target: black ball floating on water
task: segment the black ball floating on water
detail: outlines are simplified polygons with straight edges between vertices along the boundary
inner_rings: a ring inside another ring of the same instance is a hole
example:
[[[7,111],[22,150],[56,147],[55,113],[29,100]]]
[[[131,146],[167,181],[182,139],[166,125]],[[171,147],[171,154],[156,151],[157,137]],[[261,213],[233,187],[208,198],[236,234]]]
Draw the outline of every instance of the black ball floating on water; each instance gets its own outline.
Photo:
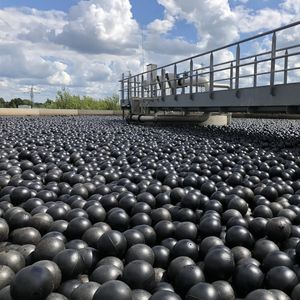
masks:
[[[163,291],[158,291],[153,294],[149,299],[152,300],[158,300],[162,299],[167,300],[181,300],[181,297],[177,294],[173,292],[169,291],[165,291],[161,290]]]
[[[54,285],[52,276],[50,272],[47,268],[38,266],[30,266],[24,268],[17,273],[11,285],[10,293],[13,298],[17,300],[22,299],[27,300],[39,300],[44,299],[53,291]]]
[[[52,289],[56,290],[58,289],[61,283],[62,278],[62,274],[60,269],[57,264],[52,261],[48,260],[41,260],[37,262],[32,265],[43,267],[46,268],[50,271],[52,278],[54,286],[54,288]]]
[[[226,280],[230,278],[235,268],[235,264],[233,255],[230,250],[224,246],[219,246],[221,247],[217,247],[210,250],[205,257],[204,262],[204,272],[206,277],[211,281],[222,280]]]
[[[0,290],[9,285],[10,285],[13,280],[15,276],[15,272],[9,267],[5,265],[1,265],[0,268]]]
[[[277,300],[278,298],[271,292],[267,290],[263,289],[258,289],[248,294],[245,298],[245,300],[255,300],[259,299],[264,300]]]
[[[101,236],[97,242],[97,247],[100,253],[100,255],[107,256],[114,256],[122,258],[124,256],[127,249],[127,242],[125,237],[121,232],[113,230],[111,230],[106,232]]]
[[[254,290],[259,289],[263,287],[264,279],[264,275],[262,271],[261,271],[259,267],[253,264],[249,263],[250,264],[242,264],[238,265],[233,274],[232,280],[233,286],[236,292],[237,296],[241,297],[245,297],[246,295]]]
[[[252,235],[249,231],[249,230],[244,227],[235,225],[227,230],[225,240],[226,238],[226,245],[231,248],[237,246],[243,246],[249,249],[252,249],[254,242],[253,236]]]
[[[98,267],[94,270],[90,276],[90,280],[96,282],[100,284],[113,280],[116,280],[120,278],[122,274],[122,270],[117,267],[113,265],[107,264],[105,264]]]
[[[148,292],[144,290],[140,289],[134,289],[136,290],[132,290],[132,300],[149,300],[151,296],[152,295]]]
[[[192,287],[187,293],[185,299],[187,300],[202,299],[213,300],[217,300],[219,297],[218,293],[215,287],[211,284],[203,282],[200,282]]]
[[[155,273],[153,268],[148,262],[140,260],[136,260],[127,264],[124,269],[123,273],[122,280],[126,283],[133,289],[140,289],[151,290],[154,284],[155,277]]]
[[[95,293],[93,297],[93,300],[132,300],[132,292],[128,285],[121,281],[113,280],[112,280],[100,286],[100,287]]]
[[[74,278],[78,275],[81,274],[84,269],[84,263],[83,259],[78,250],[70,249],[66,249],[61,251],[53,258],[53,261],[57,264],[60,269],[62,273],[63,278],[68,279]]]
[[[178,273],[175,277],[174,286],[177,292],[181,295],[185,295],[190,288],[196,284],[200,282],[204,282],[205,281],[205,277],[202,271],[199,266],[193,265],[186,265],[180,269]]]
[[[80,285],[72,291],[70,298],[70,300],[79,300],[83,299],[88,300],[92,300],[95,293],[99,288],[100,286],[100,284],[93,282],[89,281],[91,282],[87,282]]]
[[[265,282],[267,287],[270,289],[278,289],[289,294],[298,283],[298,279],[294,271],[285,266],[276,266],[269,270],[266,276]]]
[[[219,280],[212,283],[213,287],[214,286],[218,293],[219,297],[218,299],[221,300],[231,300],[236,299],[234,290],[233,289],[230,283],[226,281]]]
[[[291,224],[289,220],[287,218],[283,217],[278,217],[270,219],[266,225],[266,234],[272,241],[277,242],[281,242],[285,240],[290,236],[291,232]]]

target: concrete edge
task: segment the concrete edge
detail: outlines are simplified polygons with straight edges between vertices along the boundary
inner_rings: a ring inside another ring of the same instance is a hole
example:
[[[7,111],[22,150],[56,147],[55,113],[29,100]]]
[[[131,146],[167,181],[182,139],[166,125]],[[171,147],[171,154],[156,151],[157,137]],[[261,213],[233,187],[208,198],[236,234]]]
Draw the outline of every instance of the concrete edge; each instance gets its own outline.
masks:
[[[41,109],[35,108],[31,109],[17,108],[0,108],[0,116],[86,116],[90,115],[97,116],[120,116],[122,115],[122,111],[105,110],[88,110],[66,109]]]

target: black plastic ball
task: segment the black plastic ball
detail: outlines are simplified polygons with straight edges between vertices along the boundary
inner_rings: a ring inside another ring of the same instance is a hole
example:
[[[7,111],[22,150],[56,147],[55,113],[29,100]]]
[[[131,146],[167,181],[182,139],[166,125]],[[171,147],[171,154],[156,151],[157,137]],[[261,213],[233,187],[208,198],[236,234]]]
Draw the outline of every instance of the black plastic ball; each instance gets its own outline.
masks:
[[[70,300],[83,300],[81,299],[88,300],[92,300],[94,295],[101,285],[96,282],[95,282],[89,281],[91,282],[87,282],[80,285],[72,291],[70,298]]]
[[[203,299],[210,300],[218,300],[219,298],[218,292],[215,287],[211,284],[204,282],[199,282],[190,289],[187,293],[185,297],[185,300]]]
[[[15,276],[15,272],[8,266],[4,265],[0,265],[0,290],[9,285],[10,285],[13,280]]]
[[[210,250],[205,257],[204,262],[204,272],[206,277],[211,281],[222,280],[226,280],[230,278],[235,268],[235,264],[233,255],[229,249],[225,247],[219,246],[221,247],[217,247]]]
[[[122,270],[115,266],[110,264],[105,264],[98,267],[94,270],[90,276],[90,280],[96,282],[100,284],[113,280],[119,280],[122,274]]]
[[[176,291],[181,295],[185,295],[191,287],[200,282],[204,282],[205,281],[205,277],[202,271],[199,266],[193,265],[186,265],[180,269],[178,273],[175,277],[174,286]]]
[[[26,263],[25,260],[24,256],[19,252],[14,250],[6,250],[0,252],[0,265],[5,265],[11,268],[15,273],[24,268]]]
[[[211,284],[214,286],[218,293],[219,297],[218,299],[221,300],[232,300],[236,299],[234,290],[229,282],[220,280],[221,281],[216,281]]]
[[[125,236],[121,232],[113,230],[110,230],[106,232],[98,239],[97,246],[101,256],[115,256],[121,258],[124,256],[127,249],[127,242]]]
[[[155,278],[155,273],[153,268],[148,262],[140,260],[135,260],[126,265],[123,272],[122,280],[127,284],[133,289],[144,289],[149,291],[153,287]]]
[[[183,256],[175,258],[171,261],[168,267],[167,274],[167,276],[170,281],[174,281],[178,273],[184,266],[191,265],[195,265],[195,263],[191,258]]]
[[[26,267],[19,271],[16,275],[13,281],[10,286],[11,288],[10,292],[14,300],[40,300],[44,299],[52,292],[54,288],[54,284],[53,279],[51,273],[47,268],[33,265],[33,266]]]
[[[267,288],[272,289],[278,289],[288,294],[289,294],[298,283],[299,281],[294,271],[293,271],[289,268],[285,266],[276,266],[269,270],[266,275],[265,282]]]
[[[63,278],[67,279],[71,279],[82,273],[84,269],[85,268],[83,259],[78,250],[70,249],[66,249],[61,251],[54,257],[53,261],[57,264],[60,269],[62,273]]]
[[[272,241],[277,242],[281,242],[289,238],[289,237],[291,233],[291,224],[289,220],[287,218],[283,217],[277,217],[269,220],[266,226],[266,234]]]
[[[177,294],[173,292],[169,291],[157,291],[148,299],[153,300],[162,300],[160,299],[169,300],[181,300],[182,298]]]
[[[154,264],[155,256],[153,250],[148,246],[144,244],[138,244],[134,245],[128,249],[125,258],[125,263],[127,264],[135,260],[142,260],[147,262],[151,264],[152,265]]]
[[[93,300],[132,300],[132,292],[128,285],[121,281],[113,280],[103,284],[95,293],[93,297]]]
[[[252,249],[254,242],[253,236],[252,235],[249,231],[249,230],[244,227],[240,226],[234,226],[230,228],[229,228],[227,232],[226,233],[226,238],[225,236],[226,241],[226,245],[231,248],[237,246],[241,246],[245,247],[249,249]]]
[[[33,265],[47,268],[50,272],[52,276],[54,286],[54,290],[58,289],[61,283],[62,278],[62,274],[61,271],[56,263],[52,261],[48,260],[41,260],[37,262],[33,264]]]
[[[235,291],[238,297],[245,297],[246,295],[254,290],[262,288],[264,281],[264,275],[260,268],[253,264],[242,264],[238,265],[233,274],[232,280]]]

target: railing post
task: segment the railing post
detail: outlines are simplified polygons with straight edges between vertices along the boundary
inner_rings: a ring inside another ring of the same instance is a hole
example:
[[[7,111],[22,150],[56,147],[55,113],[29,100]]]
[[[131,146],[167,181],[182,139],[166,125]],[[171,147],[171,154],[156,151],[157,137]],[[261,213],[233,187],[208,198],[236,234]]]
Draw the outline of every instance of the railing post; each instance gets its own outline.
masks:
[[[172,94],[175,95],[175,100],[177,100],[177,66],[178,65],[174,64],[174,75],[173,84],[174,88],[173,89]]]
[[[142,77],[140,74],[138,78],[139,82],[139,98],[143,97],[142,96],[142,91],[143,87],[141,77]]]
[[[233,89],[233,62],[231,62],[230,65],[230,89]]]
[[[272,45],[271,58],[271,62],[270,79],[270,92],[273,97],[274,95],[274,87],[275,75],[275,71],[276,53],[276,32],[274,32],[272,38]]]
[[[200,71],[196,70],[196,92],[197,94],[199,89],[198,86],[198,80],[199,72]]]
[[[211,52],[210,57],[210,71],[209,76],[210,74],[209,83],[209,95],[210,99],[213,99],[214,82],[214,61],[213,52]]]
[[[152,99],[153,95],[153,72],[151,69],[150,76],[150,96]]]
[[[130,74],[127,80],[127,95],[128,101],[130,101],[131,95],[131,91],[130,88],[131,90],[131,85],[129,77],[130,77]]]
[[[125,99],[123,98],[125,97],[124,90],[124,85],[125,75],[126,74],[122,73],[121,88],[121,103],[123,103]]]
[[[134,96],[136,99],[137,95],[137,86],[136,88],[137,83],[136,76],[134,78]]]
[[[165,95],[165,91],[166,93],[165,88],[165,70],[163,67],[161,70],[161,97],[163,98]]]
[[[257,87],[257,56],[255,56],[254,61],[254,67],[253,82],[253,87]]]
[[[288,50],[285,51],[284,64],[284,84],[287,84],[288,78]]]
[[[190,99],[192,99],[193,87],[193,61],[194,60],[190,59],[190,87],[189,91],[190,95]]]
[[[141,77],[141,98],[144,99],[144,74],[142,74]]]
[[[240,44],[237,44],[236,53],[236,65],[235,82],[235,89],[238,90],[239,88],[239,81],[240,77],[239,79],[240,71]]]

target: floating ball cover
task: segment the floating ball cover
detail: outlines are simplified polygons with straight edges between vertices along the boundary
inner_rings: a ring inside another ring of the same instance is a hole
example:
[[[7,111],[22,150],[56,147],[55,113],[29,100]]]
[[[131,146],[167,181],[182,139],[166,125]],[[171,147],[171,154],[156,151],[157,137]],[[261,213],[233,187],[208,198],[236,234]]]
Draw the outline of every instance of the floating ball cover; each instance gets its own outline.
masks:
[[[211,280],[215,281],[216,280],[226,280],[230,278],[234,270],[235,266],[234,258],[232,253],[228,248],[220,246],[212,249],[208,252],[204,260],[204,270],[205,276]]]
[[[121,258],[124,256],[127,249],[127,242],[125,237],[121,232],[113,230],[108,230],[110,231],[105,232],[99,239],[97,243],[97,247],[100,253],[100,255],[105,256],[115,256]]]
[[[0,265],[0,290],[4,288],[6,286],[10,285],[13,280],[15,276],[15,274],[13,270],[9,267],[5,265]]]
[[[91,282],[87,282],[80,285],[75,289],[74,290],[71,294],[70,300],[92,300],[95,293],[98,289],[101,286],[98,283],[90,281]]]
[[[204,282],[200,282],[192,287],[187,293],[185,299],[186,300],[204,299],[207,300],[218,300],[219,298],[219,296],[217,291],[215,287],[211,284]]]
[[[249,293],[254,290],[261,288],[263,285],[264,279],[264,275],[262,271],[261,271],[259,267],[253,264],[240,264],[236,268],[232,278],[232,282],[236,293],[238,297],[244,297]]]
[[[199,266],[195,265],[188,265],[181,268],[175,278],[175,282],[174,286],[177,292],[181,295],[185,295],[190,288],[196,284],[200,282],[204,282],[205,278],[203,273]]]
[[[190,258],[185,256],[181,256],[176,258],[171,261],[168,267],[167,274],[169,280],[173,281],[178,273],[184,266],[191,265],[195,265],[195,262]]]
[[[278,300],[278,298],[271,292],[267,290],[263,289],[257,289],[250,293],[245,297],[245,300]]]
[[[93,297],[93,300],[132,300],[132,292],[128,285],[121,281],[113,280],[108,282],[107,282],[100,286],[100,287],[96,292]]]
[[[177,294],[173,292],[169,291],[162,290],[154,293],[150,298],[150,300],[181,300],[181,297]]]
[[[241,246],[245,247],[249,249],[252,249],[254,242],[254,240],[252,234],[244,227],[235,225],[237,226],[235,226],[230,227],[226,233],[225,241],[226,239],[226,245],[231,248],[235,247],[236,246]]]
[[[278,266],[271,269],[270,269],[266,275],[265,282],[266,287],[270,289],[278,289],[288,294],[289,294],[298,283],[298,279],[297,276],[294,271],[293,271],[289,268],[285,266]]]
[[[54,285],[52,276],[50,272],[47,268],[38,266],[30,266],[24,268],[17,273],[11,285],[11,295],[14,300],[43,300],[53,291]]]
[[[236,299],[234,291],[230,283],[229,282],[220,280],[221,281],[216,281],[211,284],[215,287],[215,288],[217,291],[219,296],[218,300],[232,300]]]
[[[127,284],[133,289],[141,289],[150,290],[153,286],[155,279],[155,272],[153,268],[148,262],[140,260],[135,260],[126,265],[123,272],[122,280]]]
[[[289,237],[291,233],[291,224],[289,220],[287,218],[283,217],[277,217],[269,220],[266,226],[266,234],[272,241],[276,242],[280,242],[284,241],[289,238]]]

